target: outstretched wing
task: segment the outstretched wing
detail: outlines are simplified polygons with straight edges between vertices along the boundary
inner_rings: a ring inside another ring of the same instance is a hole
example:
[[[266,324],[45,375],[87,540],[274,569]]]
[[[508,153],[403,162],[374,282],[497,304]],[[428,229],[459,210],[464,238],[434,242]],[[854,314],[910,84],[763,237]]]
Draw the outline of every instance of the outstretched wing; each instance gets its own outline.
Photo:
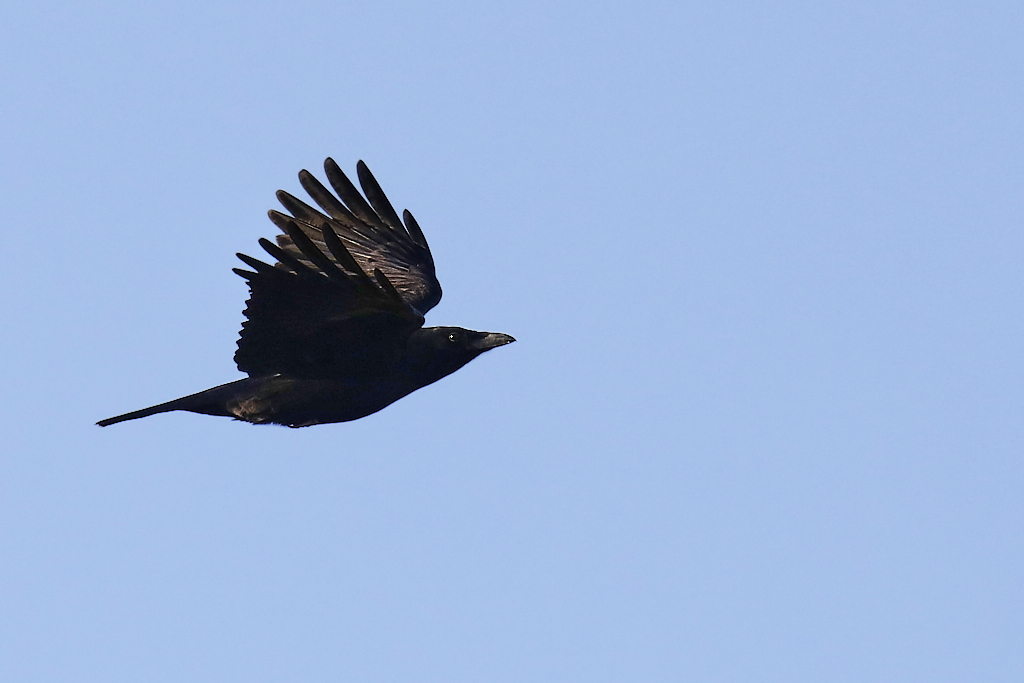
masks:
[[[404,210],[404,225],[363,161],[357,163],[358,176],[365,199],[331,158],[327,158],[324,164],[327,177],[337,196],[331,192],[305,169],[298,174],[303,187],[325,213],[318,211],[285,191],[278,191],[277,198],[292,216],[271,210],[268,216],[286,233],[277,237],[278,244],[286,253],[308,266],[312,264],[288,233],[287,226],[293,221],[322,253],[331,254],[326,248],[322,230],[328,225],[340,237],[347,250],[364,272],[381,271],[409,305],[424,314],[438,303],[442,294],[429,248],[422,232],[411,213]]]
[[[279,261],[276,267],[242,254],[237,256],[253,270],[233,269],[249,283],[251,294],[247,304],[235,359],[238,369],[252,376],[280,374],[311,379],[367,377],[385,373],[404,352],[408,337],[423,324],[423,316],[409,305],[382,269],[375,269],[371,278],[359,266],[330,225],[323,224],[318,247],[293,220],[284,227],[293,249],[286,250],[265,239],[260,240],[261,246]]]

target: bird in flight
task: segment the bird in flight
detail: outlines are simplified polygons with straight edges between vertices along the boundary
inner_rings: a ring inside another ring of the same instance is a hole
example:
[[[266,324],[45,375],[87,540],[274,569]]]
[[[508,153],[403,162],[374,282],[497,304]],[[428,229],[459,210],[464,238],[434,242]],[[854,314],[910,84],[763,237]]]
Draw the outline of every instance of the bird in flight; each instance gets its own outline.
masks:
[[[260,238],[260,246],[277,261],[274,266],[241,253],[236,256],[252,270],[234,269],[249,284],[250,294],[234,359],[238,368],[249,377],[184,397],[97,422],[101,426],[175,410],[227,417],[258,424],[270,423],[296,427],[350,421],[375,413],[397,400],[456,371],[486,351],[516,341],[507,334],[474,331],[457,327],[424,327],[424,314],[438,303],[442,294],[429,247],[417,222],[408,210],[401,219],[362,160],[356,165],[362,195],[330,157],[323,164],[333,194],[306,169],[299,172],[299,181],[322,212],[282,190],[276,196],[290,215],[270,210],[270,220],[283,231],[274,242]]]

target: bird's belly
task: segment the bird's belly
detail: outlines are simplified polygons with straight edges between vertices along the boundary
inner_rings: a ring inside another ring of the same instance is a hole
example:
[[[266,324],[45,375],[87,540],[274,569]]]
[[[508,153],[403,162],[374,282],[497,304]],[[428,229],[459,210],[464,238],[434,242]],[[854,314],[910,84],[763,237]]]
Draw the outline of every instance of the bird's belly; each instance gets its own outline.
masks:
[[[228,403],[228,410],[238,419],[255,423],[272,423],[295,427],[355,420],[376,412],[418,388],[407,383],[390,380],[378,380],[370,382],[296,379],[279,376],[256,379],[250,389]]]

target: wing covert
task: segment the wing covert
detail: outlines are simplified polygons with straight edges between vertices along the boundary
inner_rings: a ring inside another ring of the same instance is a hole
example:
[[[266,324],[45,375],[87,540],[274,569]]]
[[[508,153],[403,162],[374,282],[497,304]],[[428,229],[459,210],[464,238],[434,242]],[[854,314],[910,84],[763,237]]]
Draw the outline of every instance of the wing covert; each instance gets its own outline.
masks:
[[[423,316],[410,306],[384,272],[377,268],[371,278],[359,266],[330,225],[323,225],[319,245],[293,220],[285,228],[291,249],[261,238],[260,245],[280,262],[274,266],[242,254],[237,255],[252,271],[234,269],[249,283],[251,295],[247,303],[235,360],[240,370],[254,376],[280,374],[311,379],[364,377],[384,372],[404,353],[408,337],[423,324]]]

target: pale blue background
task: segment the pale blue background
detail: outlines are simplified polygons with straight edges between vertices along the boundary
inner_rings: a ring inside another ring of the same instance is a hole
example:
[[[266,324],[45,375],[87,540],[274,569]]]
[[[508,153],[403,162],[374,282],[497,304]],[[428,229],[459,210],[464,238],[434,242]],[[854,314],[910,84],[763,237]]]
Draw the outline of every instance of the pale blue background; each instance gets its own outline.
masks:
[[[7,681],[1024,681],[1024,10],[1019,2],[858,2],[843,3],[210,3],[16,3],[0,9],[0,184],[3,194],[0,479],[0,679]],[[292,431],[176,412],[100,430],[93,421],[238,378],[231,360],[247,288],[229,269],[274,229],[265,216],[277,188],[301,192],[295,174],[331,155],[349,172],[364,158],[398,208],[411,208],[428,234],[446,296],[427,321],[512,333],[520,342],[486,355],[455,375],[359,422]]]

